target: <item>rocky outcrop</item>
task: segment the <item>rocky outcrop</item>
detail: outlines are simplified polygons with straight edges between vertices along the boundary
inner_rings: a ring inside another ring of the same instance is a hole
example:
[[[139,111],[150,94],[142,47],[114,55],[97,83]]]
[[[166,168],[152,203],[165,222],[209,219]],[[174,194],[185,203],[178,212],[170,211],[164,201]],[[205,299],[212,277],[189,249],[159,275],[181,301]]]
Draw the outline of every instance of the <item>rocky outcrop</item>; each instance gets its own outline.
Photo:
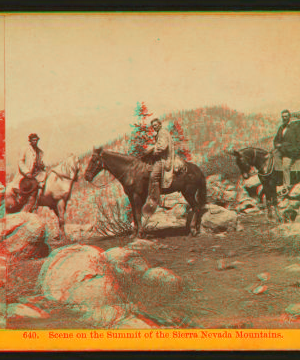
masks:
[[[214,233],[214,234],[227,232],[230,231],[234,231],[237,229],[238,221],[237,212],[228,210],[223,207],[216,205],[210,204],[206,206],[208,211],[203,215],[201,225],[201,232],[208,233]]]
[[[68,302],[74,288],[78,285],[97,277],[105,277],[109,271],[104,253],[102,249],[93,246],[75,245],[66,246],[53,251],[43,265],[38,280],[38,285],[47,299],[52,300],[56,300],[64,302]]]
[[[5,255],[12,261],[17,261],[21,260],[34,259],[47,256],[49,253],[49,249],[47,243],[48,237],[46,225],[42,219],[35,214],[23,212],[20,213],[8,214],[1,220],[2,224],[2,230],[1,235],[2,241],[0,244],[0,253]]]

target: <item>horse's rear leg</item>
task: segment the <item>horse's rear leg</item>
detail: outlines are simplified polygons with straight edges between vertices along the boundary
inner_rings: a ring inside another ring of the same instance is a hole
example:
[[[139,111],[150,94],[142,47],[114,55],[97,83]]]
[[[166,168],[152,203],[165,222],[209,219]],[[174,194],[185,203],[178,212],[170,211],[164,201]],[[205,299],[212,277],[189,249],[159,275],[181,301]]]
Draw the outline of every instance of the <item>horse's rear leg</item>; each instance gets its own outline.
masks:
[[[189,191],[188,189],[182,193],[185,198],[191,207],[192,209],[191,221],[190,222],[189,230],[192,236],[196,236],[199,232],[200,230],[201,220],[203,215],[206,211],[205,207],[206,201],[206,188],[204,183],[204,186],[199,188],[200,189],[192,189]],[[188,221],[187,224],[188,226]]]
[[[189,233],[193,236],[196,236],[198,231],[197,228],[197,221],[199,220],[197,203],[195,197],[195,191],[191,192],[186,191],[181,193],[183,194],[183,195],[191,207],[191,214],[189,214],[190,219],[187,220],[187,225]]]
[[[66,207],[66,202],[64,199],[60,199],[62,200],[59,200],[54,211],[58,218],[59,224],[59,235],[60,239],[64,239],[66,238],[65,227],[65,219],[64,219]]]

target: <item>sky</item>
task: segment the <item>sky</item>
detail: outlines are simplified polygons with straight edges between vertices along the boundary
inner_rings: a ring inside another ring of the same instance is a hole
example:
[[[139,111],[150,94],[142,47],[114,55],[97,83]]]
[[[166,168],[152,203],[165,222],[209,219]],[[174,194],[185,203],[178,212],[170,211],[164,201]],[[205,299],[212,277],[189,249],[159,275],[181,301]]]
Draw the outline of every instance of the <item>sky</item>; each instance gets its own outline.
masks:
[[[8,152],[18,144],[28,142],[23,131],[22,139],[10,138],[11,132],[24,126],[29,131],[39,130],[39,126],[30,128],[30,123],[43,122],[47,127],[40,127],[45,145],[51,133],[52,139],[56,137],[56,132],[65,131],[62,123],[82,126],[83,142],[78,146],[70,141],[62,156],[73,147],[79,146],[80,151],[91,146],[95,138],[95,128],[90,124],[97,123],[98,141],[104,142],[130,130],[130,125],[136,120],[133,115],[137,102],[145,102],[153,116],[161,116],[172,111],[224,104],[233,109],[247,113],[260,112],[280,114],[281,109],[300,110],[300,85],[300,14],[278,14],[251,15],[205,14],[201,13],[187,14],[123,14],[59,14],[19,15],[7,16],[5,20],[5,98]]]

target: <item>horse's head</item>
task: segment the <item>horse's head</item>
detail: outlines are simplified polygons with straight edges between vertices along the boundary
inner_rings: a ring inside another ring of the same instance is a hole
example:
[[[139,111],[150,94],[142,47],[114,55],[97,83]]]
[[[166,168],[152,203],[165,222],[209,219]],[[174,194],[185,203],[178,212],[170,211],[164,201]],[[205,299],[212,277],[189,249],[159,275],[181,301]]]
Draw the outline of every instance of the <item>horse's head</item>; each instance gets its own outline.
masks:
[[[103,149],[101,146],[99,149],[95,148],[93,149],[93,153],[87,167],[85,171],[84,177],[87,181],[91,182],[94,178],[103,168],[103,164],[102,155]]]
[[[250,175],[252,168],[251,164],[249,164],[248,158],[247,158],[243,152],[244,151],[231,150],[233,151],[227,152],[227,153],[234,156],[236,159],[236,163],[239,168],[241,173],[244,178],[244,179],[248,179],[250,176]]]

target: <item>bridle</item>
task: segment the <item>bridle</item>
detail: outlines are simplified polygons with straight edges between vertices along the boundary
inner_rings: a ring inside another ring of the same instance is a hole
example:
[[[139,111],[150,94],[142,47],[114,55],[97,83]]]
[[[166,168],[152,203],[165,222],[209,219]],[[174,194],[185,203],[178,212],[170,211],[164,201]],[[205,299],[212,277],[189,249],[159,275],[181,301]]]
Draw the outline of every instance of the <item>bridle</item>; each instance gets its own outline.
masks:
[[[114,177],[114,179],[113,179],[104,185],[102,185],[98,186],[92,183],[92,181],[90,182],[89,183],[96,188],[100,189],[105,188],[110,185],[114,181],[122,179],[124,175],[128,172],[128,170],[124,171],[118,179],[116,179],[116,178],[111,171],[111,170],[107,164],[108,163],[105,163],[103,158],[102,155],[93,153],[95,154],[91,155],[94,157],[97,156],[98,159],[96,160],[97,164],[96,164],[97,166],[100,162],[101,160],[101,170],[99,170],[99,172],[103,169],[104,169],[110,172]],[[134,161],[133,159],[132,162]],[[92,174],[92,171],[91,172]]]
[[[265,177],[269,176],[273,173],[275,162],[274,155],[274,151],[276,150],[273,150],[269,152],[269,155],[272,155],[269,158],[269,162],[267,168],[268,169],[269,169],[271,164],[271,169],[267,174],[259,173],[258,170],[255,174],[259,175],[260,176]],[[254,148],[253,162],[254,164],[257,156],[257,153],[256,148]]]

